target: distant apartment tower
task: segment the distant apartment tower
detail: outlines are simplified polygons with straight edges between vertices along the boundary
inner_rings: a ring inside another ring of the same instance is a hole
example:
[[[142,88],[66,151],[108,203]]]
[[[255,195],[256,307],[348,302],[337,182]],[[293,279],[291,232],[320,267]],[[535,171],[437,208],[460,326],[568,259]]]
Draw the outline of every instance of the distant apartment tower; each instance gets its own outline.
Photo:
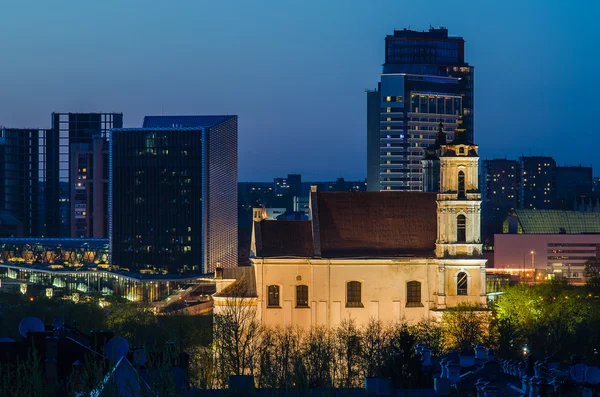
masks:
[[[448,139],[452,141],[458,118],[462,114],[469,141],[473,142],[474,70],[464,59],[464,38],[448,36],[447,28],[431,28],[427,33],[408,30],[396,30],[385,38],[385,62],[377,90],[367,92],[367,179],[369,191],[403,190],[418,191],[423,190],[422,160],[424,156],[424,149],[434,144],[439,122],[443,123]]]
[[[70,202],[71,206],[70,215],[71,237],[86,238],[108,238],[108,180],[109,176],[108,169],[108,138],[103,136],[94,136],[91,144],[72,144],[71,149],[71,161],[70,178],[74,185],[71,190]]]
[[[483,161],[484,190],[482,210],[484,214],[482,218],[483,222],[482,233],[485,240],[491,239],[495,233],[501,233],[503,223],[510,213],[519,207],[520,177],[519,163],[515,160],[503,159],[494,159]]]
[[[110,153],[110,190],[109,221],[112,264],[134,270],[153,270],[173,273],[200,272],[214,272],[215,267],[231,267],[237,265],[237,116],[150,116],[145,118],[143,127],[111,130]]]
[[[93,168],[86,167],[86,172],[79,172],[79,157],[75,152],[86,151],[93,151],[94,138],[104,139],[108,138],[108,132],[113,128],[121,128],[123,124],[123,113],[52,113],[52,129],[46,132],[45,147],[43,155],[45,179],[45,225],[47,237],[81,237],[81,235],[90,235],[90,224],[81,225],[82,204],[86,205],[86,215],[93,210],[88,204],[80,201],[81,196],[76,188],[83,179],[94,172],[96,161],[88,162]],[[104,194],[103,203],[93,203],[96,208],[107,208],[108,197]],[[106,236],[107,232],[105,228],[101,235]]]
[[[279,196],[288,195],[293,196],[297,196],[301,194],[302,185],[301,174],[288,174],[287,178],[274,178],[274,182],[273,186],[275,194]]]
[[[520,160],[520,208],[531,209],[554,209],[556,202],[556,172],[555,174],[556,165],[555,161],[552,157],[542,156],[522,156]]]
[[[593,184],[592,167],[578,166],[557,166],[555,170],[556,174],[556,191],[557,207],[567,210],[573,210],[576,204],[578,198],[590,198],[593,191]]]
[[[1,128],[0,133],[0,211],[3,215],[1,231],[2,237],[22,237],[41,236],[45,234],[44,221],[44,197],[45,167],[44,146],[46,130],[40,129],[21,129]]]

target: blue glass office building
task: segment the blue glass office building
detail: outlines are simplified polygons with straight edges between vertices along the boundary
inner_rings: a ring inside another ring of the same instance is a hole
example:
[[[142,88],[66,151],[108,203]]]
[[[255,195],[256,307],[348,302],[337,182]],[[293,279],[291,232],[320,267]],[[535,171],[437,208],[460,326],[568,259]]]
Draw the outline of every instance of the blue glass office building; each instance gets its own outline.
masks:
[[[111,261],[114,265],[132,270],[166,271],[170,273],[202,273],[213,272],[215,267],[237,266],[237,116],[151,116],[145,118],[143,128],[115,129],[111,131],[110,153],[109,218]]]
[[[464,61],[464,40],[460,37],[450,37],[446,28],[431,29],[427,33],[408,30],[396,30],[385,38],[385,61],[378,88],[367,92],[367,178],[369,191],[405,190],[412,191],[423,191],[422,163],[424,150],[435,142],[438,126],[441,121],[449,139],[453,139],[453,132],[457,125],[458,117],[462,115],[469,141],[473,142],[473,88],[474,68]]]

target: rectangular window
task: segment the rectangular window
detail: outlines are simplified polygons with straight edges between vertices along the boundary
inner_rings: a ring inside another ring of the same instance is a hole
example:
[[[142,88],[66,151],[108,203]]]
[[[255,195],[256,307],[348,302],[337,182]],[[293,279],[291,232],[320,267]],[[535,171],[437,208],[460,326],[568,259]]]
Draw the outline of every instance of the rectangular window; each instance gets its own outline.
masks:
[[[406,307],[423,307],[423,304],[421,302],[421,283],[417,281],[412,281],[407,283],[407,300]]]
[[[347,283],[347,296],[346,307],[364,307],[361,300],[361,283],[356,281],[352,281]]]
[[[268,306],[271,307],[280,307],[279,300],[279,286],[275,285],[272,285],[268,287]]]
[[[308,286],[302,285],[300,285],[296,287],[296,307],[309,307],[308,302]]]

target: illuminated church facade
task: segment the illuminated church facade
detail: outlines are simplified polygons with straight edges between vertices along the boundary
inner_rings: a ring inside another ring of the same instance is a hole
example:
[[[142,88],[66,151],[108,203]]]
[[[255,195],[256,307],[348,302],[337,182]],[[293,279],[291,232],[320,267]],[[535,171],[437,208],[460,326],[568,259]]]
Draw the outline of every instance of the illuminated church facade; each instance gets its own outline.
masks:
[[[486,305],[485,259],[481,257],[480,216],[481,201],[478,183],[478,146],[467,141],[465,131],[459,123],[453,142],[438,141],[439,145],[433,149],[439,161],[439,192],[310,192],[310,221],[276,221],[256,219],[252,236],[250,280],[245,280],[246,305],[256,306],[256,316],[262,324],[270,326],[337,326],[343,319],[350,318],[362,326],[372,319],[387,322],[416,322],[426,319],[439,319],[444,310],[464,302]],[[214,299],[216,314],[226,305],[235,284],[242,281],[222,280]]]

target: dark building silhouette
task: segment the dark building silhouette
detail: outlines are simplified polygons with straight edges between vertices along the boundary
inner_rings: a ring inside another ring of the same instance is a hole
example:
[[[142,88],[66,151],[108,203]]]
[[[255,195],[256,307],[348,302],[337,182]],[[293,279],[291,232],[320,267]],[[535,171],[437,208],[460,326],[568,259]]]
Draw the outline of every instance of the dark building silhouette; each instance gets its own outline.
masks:
[[[542,156],[522,156],[519,161],[520,165],[520,208],[531,209],[554,209],[556,204],[556,181],[555,176],[556,162],[552,157]]]
[[[502,159],[483,160],[483,179],[484,191],[482,207],[483,216],[482,235],[485,242],[491,243],[494,233],[502,233],[502,224],[510,213],[519,207],[520,177],[520,171],[519,164],[516,160]]]
[[[46,132],[45,141],[45,150],[42,155],[43,171],[45,178],[45,189],[44,193],[45,209],[45,236],[50,237],[78,237],[89,233],[82,230],[90,228],[77,226],[71,227],[71,223],[77,219],[78,213],[82,213],[83,203],[78,201],[80,196],[73,192],[82,179],[73,179],[84,175],[77,172],[80,157],[74,155],[74,151],[91,150],[95,138],[108,138],[108,131],[112,128],[121,128],[123,124],[123,113],[52,113],[52,129]],[[85,171],[92,174],[93,168]],[[106,201],[101,208],[108,207]],[[109,198],[105,194],[104,201]],[[90,211],[86,208],[86,214]]]
[[[555,168],[556,176],[556,189],[557,209],[571,210],[576,208],[577,204],[580,199],[588,199],[592,196],[593,190],[593,186],[592,167],[576,166],[559,166]]]
[[[112,130],[110,149],[111,199],[109,212],[112,264],[132,269],[177,272],[211,272],[217,267],[237,266],[237,116],[187,116],[181,117],[157,116],[144,118],[144,128]]]
[[[449,36],[446,28],[430,28],[428,32],[420,32],[409,30],[396,30],[385,38],[385,62],[377,90],[367,91],[367,178],[369,191],[402,190],[423,191],[422,159],[426,148],[434,144],[438,123],[442,122],[451,140],[459,116],[463,116],[464,126],[468,132],[468,139],[473,143],[474,68],[464,60],[464,38]]]
[[[0,234],[5,237],[17,237],[43,235],[45,231],[44,217],[45,213],[44,198],[45,167],[44,144],[47,131],[42,129],[10,129],[6,128],[0,130],[0,212],[2,212],[2,226]]]

